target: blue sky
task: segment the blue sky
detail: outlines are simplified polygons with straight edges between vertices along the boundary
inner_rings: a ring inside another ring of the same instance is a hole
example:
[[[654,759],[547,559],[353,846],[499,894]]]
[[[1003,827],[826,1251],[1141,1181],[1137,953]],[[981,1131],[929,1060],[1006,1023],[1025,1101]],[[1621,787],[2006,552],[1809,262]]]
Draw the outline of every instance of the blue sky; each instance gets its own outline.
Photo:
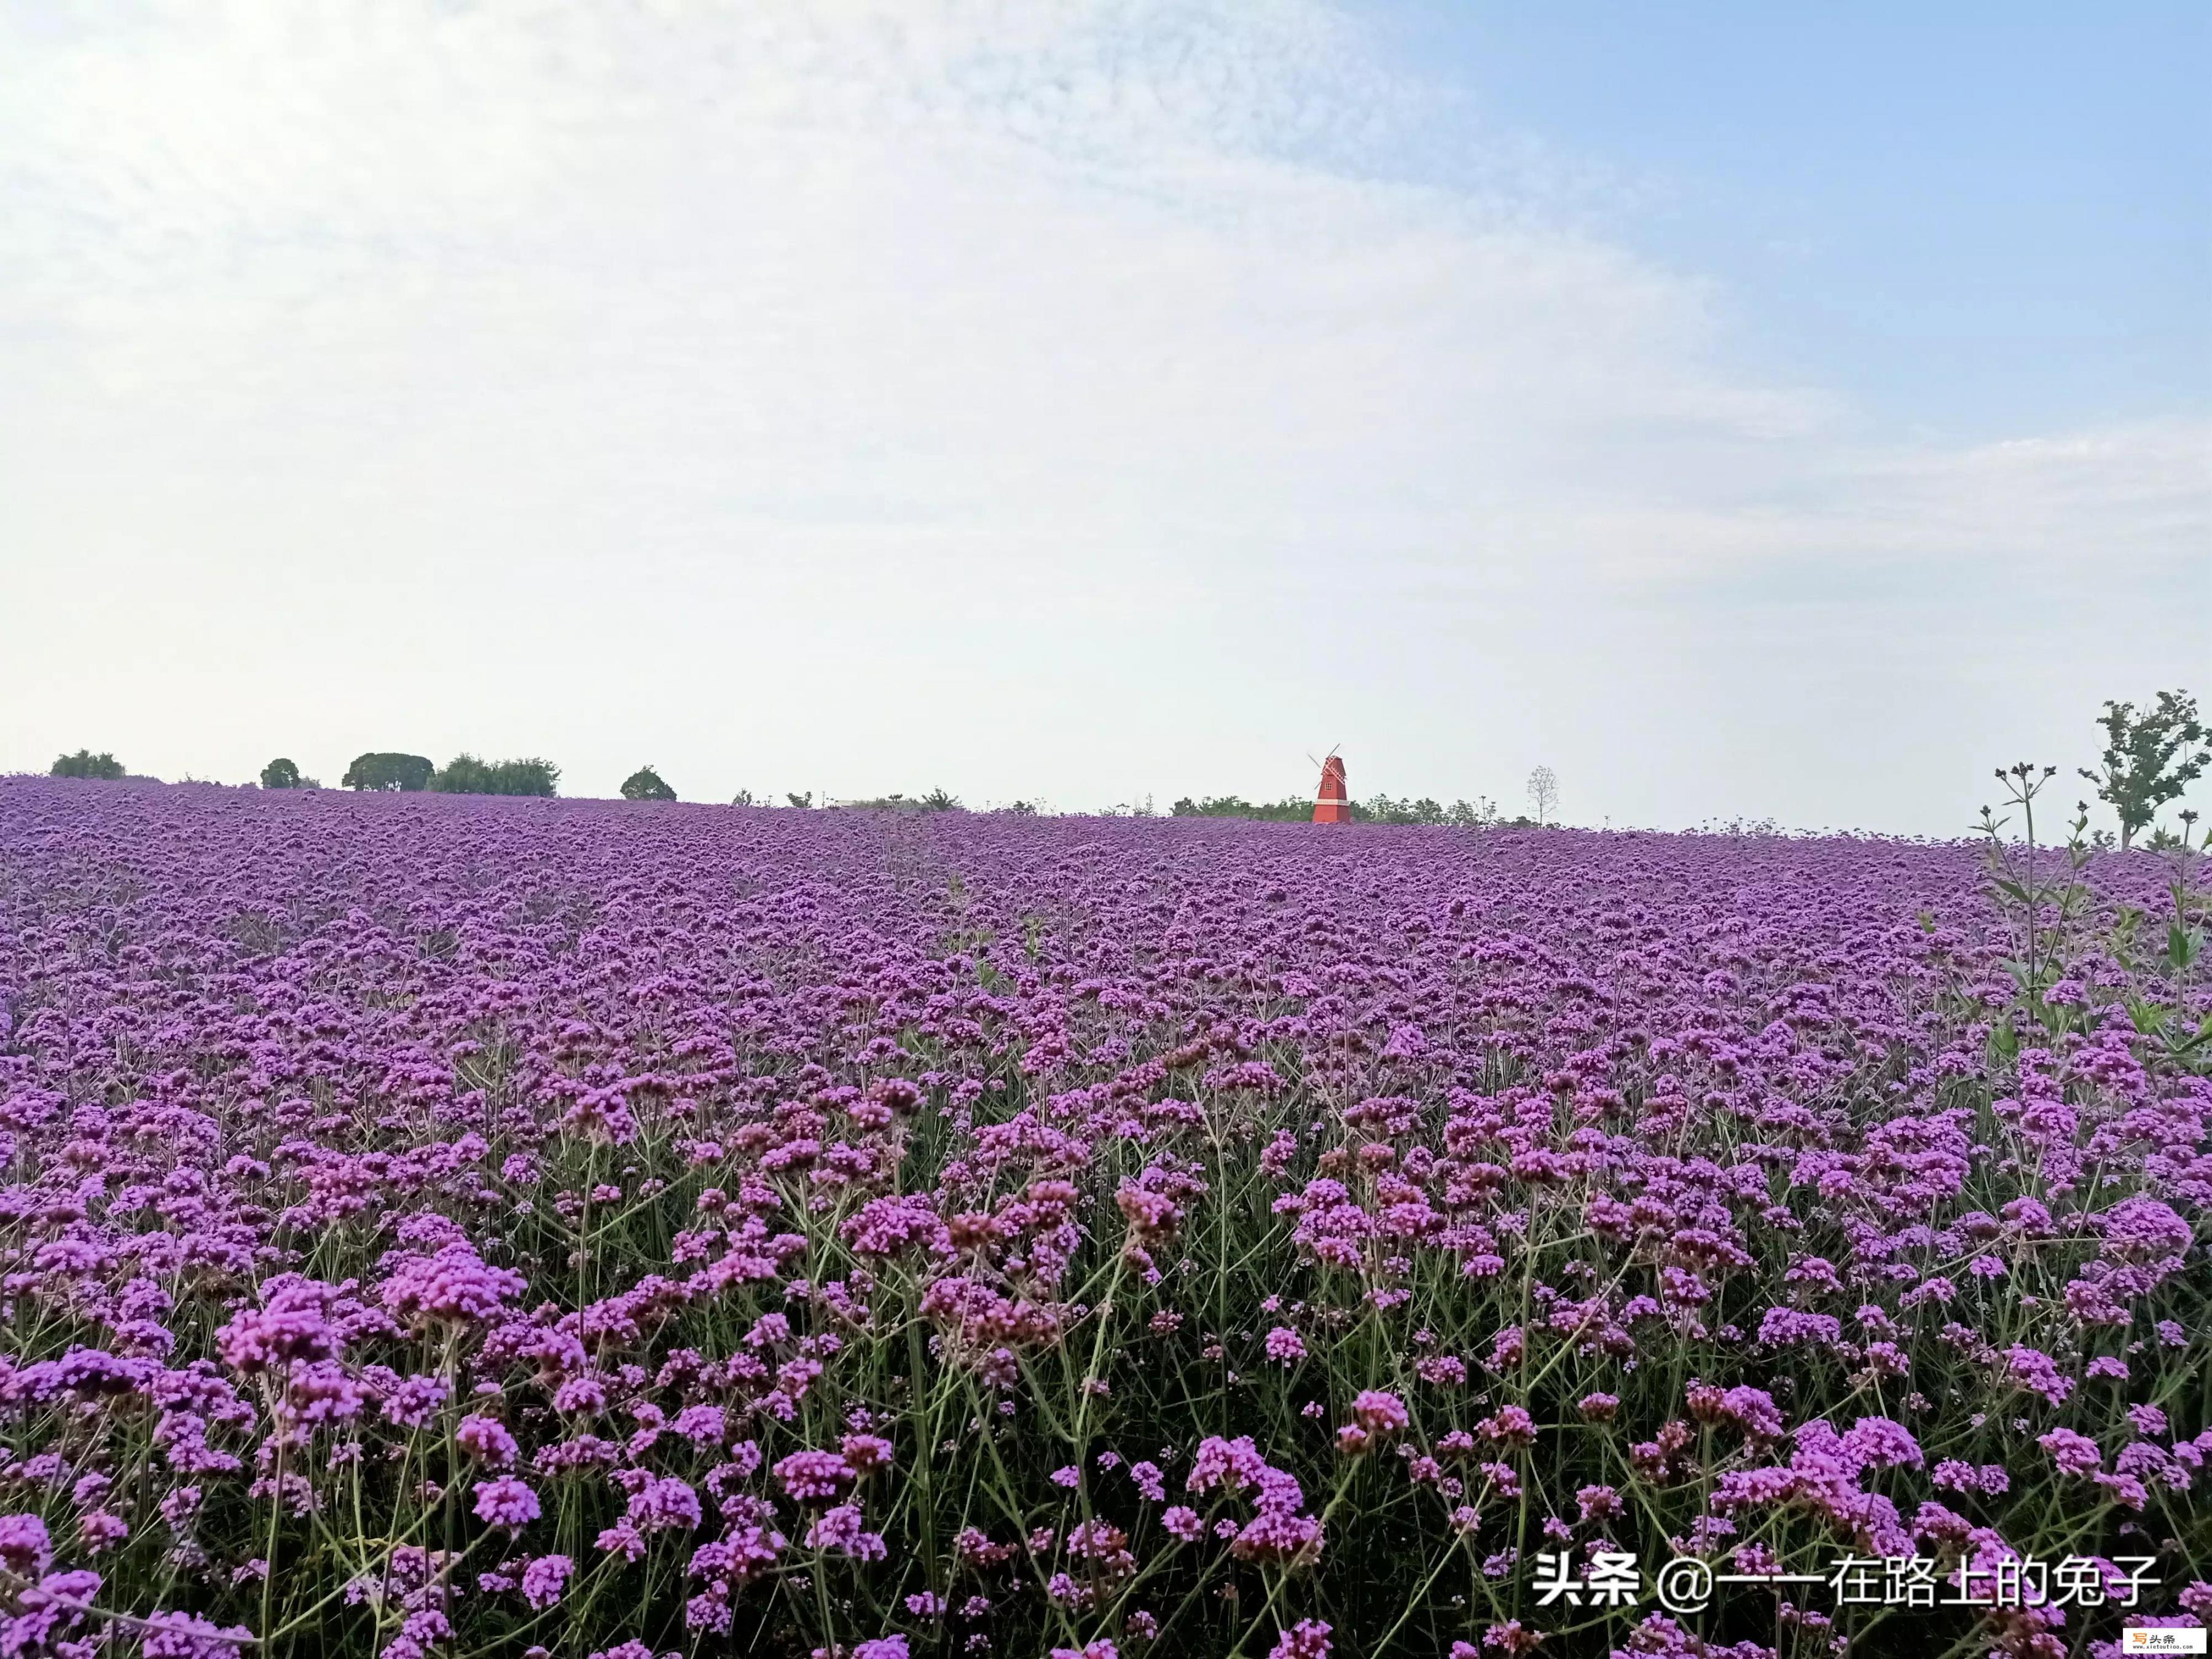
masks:
[[[1995,437],[2032,424],[2204,414],[2212,394],[2212,122],[2203,90],[2212,70],[2212,9],[2200,4],[1619,4],[1471,5],[1422,1],[1365,13],[1394,58],[1463,88],[1474,145],[1485,128],[1538,135],[1565,158],[1613,173],[1616,190],[1597,212],[1608,228],[1657,258],[1718,284],[1744,351],[1848,392],[1870,415],[1905,427]],[[1449,145],[1425,164],[1450,167]]]
[[[1531,767],[1553,766],[1571,821],[1673,827],[1734,817],[1944,835],[1971,821],[1999,763],[2093,760],[2097,705],[2185,685],[2212,698],[2212,288],[2203,9],[1735,6],[1346,6],[1314,0],[681,0],[637,9],[494,0],[151,0],[0,11],[0,574],[17,617],[0,713],[0,770],[89,744],[158,775],[246,779],[278,751],[328,778],[362,750],[551,755],[573,793],[604,794],[649,760],[688,798],[929,790],[1079,809],[1191,793],[1310,790],[1308,754],[1341,744],[1354,791],[1520,800]]]

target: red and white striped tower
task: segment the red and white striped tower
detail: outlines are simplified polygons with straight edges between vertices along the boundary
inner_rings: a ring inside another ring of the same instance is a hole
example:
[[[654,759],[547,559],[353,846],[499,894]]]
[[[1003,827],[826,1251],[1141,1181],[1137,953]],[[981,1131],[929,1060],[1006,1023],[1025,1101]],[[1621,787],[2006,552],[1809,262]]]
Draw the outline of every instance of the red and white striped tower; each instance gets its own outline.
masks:
[[[1348,823],[1352,820],[1344,762],[1332,753],[1324,763],[1312,820],[1315,823]]]

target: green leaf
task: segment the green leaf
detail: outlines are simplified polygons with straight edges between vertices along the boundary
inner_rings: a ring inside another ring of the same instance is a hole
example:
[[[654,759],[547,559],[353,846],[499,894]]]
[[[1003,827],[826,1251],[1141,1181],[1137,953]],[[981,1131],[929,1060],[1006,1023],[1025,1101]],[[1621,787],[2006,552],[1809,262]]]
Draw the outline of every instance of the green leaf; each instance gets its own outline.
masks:
[[[2140,1035],[2156,1035],[2162,1029],[2172,1011],[2163,1006],[2131,995],[2127,999],[2126,1006],[2132,1024]]]

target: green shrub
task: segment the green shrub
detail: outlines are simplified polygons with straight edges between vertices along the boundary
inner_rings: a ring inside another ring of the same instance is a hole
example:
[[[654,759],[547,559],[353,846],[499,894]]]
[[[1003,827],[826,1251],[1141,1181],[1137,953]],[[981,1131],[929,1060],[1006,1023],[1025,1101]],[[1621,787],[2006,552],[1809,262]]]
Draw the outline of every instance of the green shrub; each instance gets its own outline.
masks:
[[[552,797],[556,793],[560,768],[541,758],[512,759],[492,763],[463,752],[429,778],[429,789],[441,793],[519,796]]]
[[[1293,797],[1273,803],[1250,803],[1234,794],[1196,799],[1186,797],[1176,801],[1171,809],[1171,817],[1237,817],[1273,822],[1304,822],[1311,819],[1315,805],[1311,799]]]
[[[1447,806],[1427,798],[1407,801],[1378,794],[1367,802],[1352,802],[1350,813],[1354,822],[1389,824],[1478,828],[1500,822],[1494,803],[1480,797],[1474,804],[1462,799]],[[1234,795],[1194,799],[1185,797],[1173,804],[1172,817],[1237,817],[1269,822],[1310,822],[1313,817],[1314,801],[1296,796],[1272,803],[1251,803]]]
[[[677,794],[649,763],[635,772],[620,785],[620,794],[627,800],[675,801]]]
[[[898,792],[882,797],[847,801],[842,805],[862,810],[927,812],[965,811],[966,808],[959,798],[940,787],[922,797],[913,798]],[[794,805],[807,804],[795,797],[790,797]]]
[[[356,756],[341,780],[341,787],[356,790],[376,791],[420,792],[429,786],[434,772],[433,763],[425,757],[394,752],[374,752]]]
[[[125,775],[124,767],[110,752],[95,753],[82,749],[74,754],[58,757],[51,769],[51,776],[119,781]]]

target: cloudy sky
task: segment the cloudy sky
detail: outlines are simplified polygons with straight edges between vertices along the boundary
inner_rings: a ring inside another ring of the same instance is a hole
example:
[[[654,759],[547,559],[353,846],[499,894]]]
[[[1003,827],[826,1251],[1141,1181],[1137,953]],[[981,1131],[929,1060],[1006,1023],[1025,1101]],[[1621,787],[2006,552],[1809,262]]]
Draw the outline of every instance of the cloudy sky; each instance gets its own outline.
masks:
[[[2212,700],[2211,14],[2199,5],[1850,7],[1005,0],[43,4],[0,9],[0,771],[88,744],[156,775],[246,779],[277,752],[331,781],[360,750],[548,755],[585,795],[653,761],[687,798],[928,790],[1078,809],[1188,793],[1310,791],[1309,754],[1341,745],[1355,791],[1522,799],[1532,765],[1554,768],[1571,821],[1674,827],[1735,816],[1925,834],[1963,830],[2000,763],[2092,761],[2098,703],[2184,684]]]

